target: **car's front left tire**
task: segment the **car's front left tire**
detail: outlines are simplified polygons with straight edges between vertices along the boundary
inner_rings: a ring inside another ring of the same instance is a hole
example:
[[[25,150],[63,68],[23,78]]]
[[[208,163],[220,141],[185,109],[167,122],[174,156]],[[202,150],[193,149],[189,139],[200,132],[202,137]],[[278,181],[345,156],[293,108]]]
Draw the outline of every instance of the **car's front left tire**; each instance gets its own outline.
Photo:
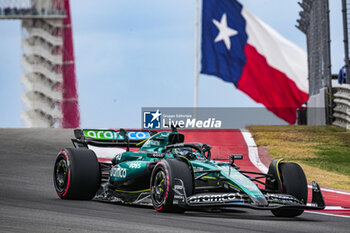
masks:
[[[193,175],[190,167],[188,163],[184,161],[175,159],[169,159],[167,160],[163,160],[157,163],[153,170],[151,175],[150,188],[151,197],[153,206],[157,211],[162,212],[184,212],[185,210],[177,205],[173,204],[174,196],[175,194],[173,188],[175,179],[181,179],[184,185],[186,194],[188,196],[192,194],[193,190]]]

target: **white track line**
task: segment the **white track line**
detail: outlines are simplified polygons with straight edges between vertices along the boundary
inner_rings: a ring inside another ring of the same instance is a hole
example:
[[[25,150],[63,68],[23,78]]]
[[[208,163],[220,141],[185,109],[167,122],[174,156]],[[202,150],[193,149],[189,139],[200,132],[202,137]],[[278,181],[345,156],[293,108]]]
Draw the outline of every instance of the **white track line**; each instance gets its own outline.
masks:
[[[345,208],[340,206],[326,206],[325,210],[350,210],[349,208]]]
[[[307,213],[316,214],[329,216],[338,217],[346,218],[350,218],[350,216],[344,215],[333,214],[321,212],[306,211],[305,212]]]
[[[258,152],[257,146],[250,132],[246,129],[241,129],[241,132],[248,148],[248,154],[249,158],[253,165],[257,167],[261,172],[266,173],[267,173],[268,169],[261,161]],[[327,213],[321,212],[306,211],[306,212],[316,214],[324,215],[341,217],[350,218],[350,216],[344,215],[331,214]],[[322,191],[331,192],[332,192],[345,195],[350,195],[350,193],[325,188],[321,188]],[[348,210],[350,209],[345,209],[339,206],[328,206],[324,209],[327,210]],[[312,185],[308,185],[309,188],[312,188]]]
[[[261,172],[266,173],[268,172],[268,168],[262,163],[259,157],[257,146],[250,132],[249,131],[244,129],[245,130],[241,130],[241,132],[248,147],[248,153],[250,161],[258,168]]]
[[[321,190],[327,192],[331,192],[345,195],[349,195],[350,197],[350,193],[348,192],[334,190],[325,188],[321,188]],[[312,188],[312,186],[310,185],[307,186],[310,188]]]

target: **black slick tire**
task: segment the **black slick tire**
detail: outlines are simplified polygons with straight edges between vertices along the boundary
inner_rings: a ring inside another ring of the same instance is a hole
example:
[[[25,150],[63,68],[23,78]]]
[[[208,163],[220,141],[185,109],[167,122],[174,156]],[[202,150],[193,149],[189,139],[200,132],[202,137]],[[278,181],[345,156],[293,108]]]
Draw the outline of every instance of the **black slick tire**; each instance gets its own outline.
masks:
[[[280,163],[279,168],[280,177],[282,181],[283,193],[291,195],[298,199],[306,205],[308,192],[307,183],[306,177],[302,169],[299,164],[293,163]],[[286,209],[280,210],[272,210],[272,212],[275,216],[282,217],[295,217],[301,215],[305,210],[291,209]]]
[[[77,148],[66,148],[59,153],[56,159],[54,168],[53,177],[54,185],[58,196],[62,199],[90,200],[94,197],[100,186],[101,175],[100,172],[100,167],[96,156],[94,152],[88,149]]]
[[[162,212],[184,212],[185,209],[173,204],[174,196],[174,191],[173,189],[175,178],[180,179],[183,181],[187,197],[191,195],[193,191],[193,175],[190,168],[188,163],[185,161],[174,159],[169,159],[167,160],[163,160],[157,163],[153,170],[151,175],[150,188],[151,197],[153,206],[157,211]]]

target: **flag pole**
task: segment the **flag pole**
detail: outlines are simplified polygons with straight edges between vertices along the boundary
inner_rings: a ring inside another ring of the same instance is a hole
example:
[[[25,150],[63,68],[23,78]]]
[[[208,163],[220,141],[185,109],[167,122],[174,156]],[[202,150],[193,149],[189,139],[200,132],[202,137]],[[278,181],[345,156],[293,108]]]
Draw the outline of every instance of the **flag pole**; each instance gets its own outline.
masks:
[[[198,110],[197,112],[198,104],[198,93],[199,73],[199,23],[200,19],[199,10],[199,0],[195,0],[195,13],[195,56],[194,63],[195,61],[194,68],[194,118],[197,119],[198,119]]]
[[[199,73],[199,19],[199,0],[194,0],[196,1],[195,10],[195,53],[194,76],[195,74],[194,81],[194,103],[195,113],[197,112],[196,108],[198,107],[198,91]]]

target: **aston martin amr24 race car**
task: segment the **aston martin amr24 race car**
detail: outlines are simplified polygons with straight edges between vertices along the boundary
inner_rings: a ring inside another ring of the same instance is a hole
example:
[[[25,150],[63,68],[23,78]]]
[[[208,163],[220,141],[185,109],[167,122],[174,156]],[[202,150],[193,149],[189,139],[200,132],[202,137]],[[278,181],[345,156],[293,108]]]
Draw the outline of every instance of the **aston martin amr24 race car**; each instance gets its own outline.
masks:
[[[53,175],[55,188],[59,197],[63,199],[73,199],[88,200],[93,199],[141,205],[151,205],[159,212],[179,212],[201,208],[211,208],[244,207],[263,210],[271,210],[275,216],[294,217],[302,214],[304,210],[321,210],[325,208],[325,203],[319,186],[316,182],[312,182],[312,202],[307,204],[308,189],[305,175],[301,167],[295,163],[284,162],[280,159],[272,161],[267,174],[242,170],[234,163],[244,155],[235,154],[218,159],[211,159],[211,146],[203,143],[184,143],[184,135],[174,128],[170,131],[163,131],[159,132],[134,130],[74,130],[75,137],[72,141],[75,148],[66,148],[59,152],[55,163]]]

